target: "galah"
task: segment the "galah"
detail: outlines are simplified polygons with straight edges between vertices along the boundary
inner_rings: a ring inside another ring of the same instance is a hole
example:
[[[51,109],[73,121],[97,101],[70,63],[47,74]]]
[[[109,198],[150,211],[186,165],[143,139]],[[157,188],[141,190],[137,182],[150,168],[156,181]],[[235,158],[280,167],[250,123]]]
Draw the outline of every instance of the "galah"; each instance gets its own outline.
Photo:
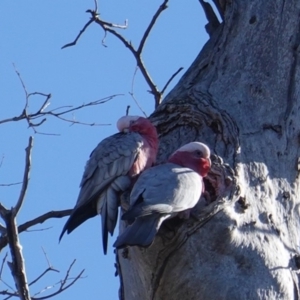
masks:
[[[203,179],[207,174],[211,167],[210,156],[210,150],[205,144],[198,142],[192,142],[185,145],[172,154],[167,163],[155,166],[145,171],[141,174],[133,187],[130,196],[130,206],[127,212],[123,213],[122,220],[126,220],[132,223],[124,231],[116,240],[113,247],[120,248],[135,245],[145,247],[151,245],[163,221],[177,215],[188,217],[191,209],[196,205],[203,191]]]
[[[118,216],[118,207],[120,204],[120,194],[131,186],[136,177],[144,170],[150,167],[155,163],[158,146],[158,138],[156,129],[148,119],[137,116],[124,116],[118,120],[117,125],[119,132],[101,141],[91,154],[84,171],[83,177],[80,184],[81,189],[75,206],[60,235],[60,240],[65,232],[70,233],[77,227],[88,219],[101,213],[102,223],[102,230],[103,248],[105,255],[107,251],[108,233],[113,234],[116,224]]]

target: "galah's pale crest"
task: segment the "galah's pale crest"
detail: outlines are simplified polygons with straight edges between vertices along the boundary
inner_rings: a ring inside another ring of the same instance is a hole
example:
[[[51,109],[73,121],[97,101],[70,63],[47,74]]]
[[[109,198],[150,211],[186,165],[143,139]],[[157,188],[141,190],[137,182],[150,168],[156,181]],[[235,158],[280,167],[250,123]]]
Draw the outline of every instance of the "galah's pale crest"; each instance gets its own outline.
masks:
[[[140,172],[150,167],[155,163],[158,146],[158,139],[156,129],[148,119],[137,116],[123,116],[117,123],[117,127],[120,132],[108,137],[101,141],[91,154],[89,159],[86,165],[82,180],[80,184],[81,189],[75,206],[61,233],[60,240],[65,232],[70,233],[77,227],[88,219],[101,213],[102,223],[102,233],[104,254],[107,250],[108,233],[113,234],[116,225],[118,214],[118,207],[120,204],[120,194],[131,186],[132,182]]]
[[[117,239],[114,245],[117,248],[135,245],[145,247],[151,245],[163,221],[179,214],[189,216],[189,211],[197,204],[203,190],[203,179],[207,174],[211,166],[210,157],[210,150],[205,144],[198,142],[193,142],[183,146],[179,149],[169,158],[168,162],[151,168],[145,171],[140,175],[131,192],[130,197],[130,207],[128,211],[122,215],[122,219],[130,222],[134,221],[132,225],[129,225]]]

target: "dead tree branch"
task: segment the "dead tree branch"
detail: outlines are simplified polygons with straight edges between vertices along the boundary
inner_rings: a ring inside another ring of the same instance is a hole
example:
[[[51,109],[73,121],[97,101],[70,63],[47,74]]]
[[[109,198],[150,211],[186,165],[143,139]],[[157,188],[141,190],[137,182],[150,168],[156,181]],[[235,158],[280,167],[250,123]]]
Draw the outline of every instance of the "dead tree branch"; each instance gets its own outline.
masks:
[[[0,184],[0,187],[8,187],[16,185],[22,184],[22,182],[14,182],[16,183],[11,183],[5,184],[1,183],[3,184]]]
[[[116,37],[123,43],[126,48],[128,48],[134,57],[136,61],[137,65],[141,71],[145,80],[150,88],[150,92],[154,95],[155,101],[155,107],[156,107],[160,104],[162,95],[161,94],[154,83],[147,70],[142,59],[141,53],[138,53],[138,50],[135,49],[131,42],[127,41],[123,36],[113,29],[113,27],[109,27],[107,22],[103,21],[99,18],[99,14],[97,12],[89,10],[88,12],[91,13],[93,21],[101,26],[104,31],[110,33]]]
[[[134,85],[135,79],[138,69],[138,67],[136,67],[133,75],[132,81],[131,92],[129,92],[129,93],[136,104],[140,110],[144,115],[147,119],[147,116],[145,112],[142,108],[135,96],[134,91]]]
[[[36,296],[40,294],[47,290],[56,286],[57,285],[59,285],[58,290],[46,296],[40,297],[33,297],[30,299],[35,300],[43,300],[51,298],[61,293],[70,287],[78,280],[84,278],[82,276],[85,270],[84,269],[75,277],[74,278],[70,276],[70,272],[76,261],[75,258],[72,263],[70,265],[68,269],[64,278],[57,283],[50,287],[47,287],[43,290],[34,295]]]
[[[93,23],[94,20],[92,19],[90,19],[84,26],[80,31],[79,33],[73,42],[67,44],[60,48],[62,49],[73,46],[75,46],[77,42],[81,36],[89,26],[92,22]]]
[[[19,241],[18,230],[16,222],[16,217],[24,201],[28,186],[30,170],[31,166],[31,153],[33,142],[33,138],[29,137],[28,145],[26,149],[24,174],[23,177],[23,182],[19,197],[15,206],[10,210],[6,209],[0,202],[0,215],[4,221],[6,226],[6,238],[9,245],[11,256],[12,262],[8,262],[8,265],[11,271],[18,292],[18,296],[23,300],[30,300],[29,287],[27,281],[24,261],[22,251],[22,247]],[[25,86],[24,87],[25,93],[27,94]],[[21,85],[24,85],[23,81]],[[28,104],[26,101],[26,107]]]
[[[1,267],[0,270],[0,281],[2,277],[2,274],[4,266],[5,263],[8,255],[8,253],[6,253],[2,261]]]
[[[8,210],[0,204],[0,214],[6,225],[7,235],[8,242],[10,250],[12,262],[8,262],[16,287],[19,296],[21,300],[31,300],[30,296],[29,289],[27,281],[24,261],[22,253],[22,248],[19,241],[16,222],[15,215],[16,210],[13,208],[12,210]]]
[[[72,278],[70,274],[73,267],[76,261],[74,259],[68,268],[65,275],[63,279],[56,283],[51,286],[47,286],[42,290],[37,293],[33,297],[29,297],[28,299],[35,300],[42,300],[51,298],[61,293],[73,285],[77,280],[85,278],[82,276],[85,270],[84,269],[79,272],[77,276],[73,277]],[[3,295],[8,296],[8,297],[4,299],[8,299],[12,297],[19,297],[22,299],[24,299],[19,296],[19,292],[15,291],[14,292],[11,287],[7,286],[13,291],[5,290],[0,291],[0,295]],[[54,268],[50,266],[28,285],[32,286],[50,271],[59,272],[59,271]],[[41,297],[35,297],[36,296],[41,294],[46,291],[48,291],[57,286],[58,286],[57,290],[54,292],[49,294],[49,295]]]
[[[24,201],[26,193],[28,186],[30,172],[31,166],[31,152],[33,144],[33,138],[34,137],[30,136],[27,148],[25,149],[26,153],[25,164],[25,168],[23,178],[23,182],[19,198],[16,205],[12,210],[13,217],[15,218],[19,211]]]
[[[41,224],[47,220],[53,218],[61,218],[67,216],[71,214],[72,209],[66,209],[68,210],[56,211],[51,211],[44,214],[36,218],[26,222],[18,226],[18,233],[24,232],[25,231],[29,228],[38,224]],[[5,235],[0,237],[0,251],[8,244],[7,235]]]
[[[50,263],[50,262],[45,251],[42,246],[42,250],[43,252],[48,265],[48,268],[41,273],[38,277],[29,283],[29,287],[30,286],[36,283],[37,282],[44,276],[49,272],[51,271],[59,273],[59,270],[58,270],[54,268],[53,267]]]
[[[91,14],[91,18],[84,26],[74,40],[74,41],[63,46],[62,49],[75,45],[83,33],[89,26],[91,23],[96,22],[104,31],[106,37],[107,31],[113,35],[122,42],[125,47],[129,49],[136,61],[137,66],[140,70],[146,82],[150,89],[149,92],[154,95],[155,103],[155,108],[162,102],[163,92],[158,89],[147,70],[142,58],[142,52],[147,39],[157,20],[161,14],[168,6],[169,0],[164,0],[155,13],[152,18],[142,37],[137,49],[133,46],[131,42],[127,40],[124,36],[117,32],[115,29],[126,29],[128,24],[126,20],[124,25],[120,25],[105,21],[100,18],[100,15],[97,9],[97,1],[94,10],[88,9],[86,12]],[[168,83],[175,77],[175,74]]]
[[[75,107],[71,106],[66,106],[60,107],[47,111],[44,110],[50,105],[49,101],[51,97],[51,94],[45,96],[45,95],[41,93],[35,92],[36,93],[29,94],[28,97],[35,95],[41,95],[46,97],[46,99],[41,106],[36,112],[32,113],[28,113],[26,106],[23,110],[20,115],[0,120],[0,124],[25,120],[27,121],[29,127],[33,129],[35,133],[40,133],[36,131],[36,127],[40,126],[46,121],[48,116],[54,117],[64,121],[70,122],[74,124],[78,124],[92,126],[97,126],[110,125],[108,124],[86,123],[76,121],[71,119],[63,118],[62,116],[67,114],[87,107],[99,105],[107,102],[116,97],[122,94],[117,94],[94,101],[80,105]],[[41,120],[37,123],[33,123],[33,121],[38,119]]]
[[[56,134],[50,134],[38,132],[36,128],[42,125],[47,119],[47,117],[53,117],[59,119],[63,121],[70,122],[72,125],[77,124],[91,126],[96,126],[111,125],[109,124],[87,123],[75,120],[73,116],[72,120],[63,116],[74,112],[83,108],[103,104],[111,100],[116,97],[122,94],[117,94],[113,95],[97,100],[77,106],[66,106],[58,107],[50,110],[46,110],[50,105],[51,94],[47,94],[39,92],[28,93],[26,86],[18,70],[14,67],[17,75],[21,83],[23,90],[25,94],[25,103],[24,107],[19,115],[0,120],[0,124],[11,122],[15,122],[23,120],[27,122],[29,128],[33,129],[34,133],[40,134],[53,135],[58,135]],[[46,98],[42,102],[40,107],[34,112],[29,112],[29,101],[32,96],[38,96]]]
[[[161,93],[163,94],[167,88],[168,86],[171,82],[183,69],[183,67],[180,67],[170,78],[167,82],[163,88]]]
[[[137,51],[137,53],[140,57],[141,54],[146,41],[152,29],[161,13],[166,9],[167,9],[168,0],[164,0],[164,1],[160,6],[154,15],[151,21],[143,35],[142,40],[141,38],[140,44]]]

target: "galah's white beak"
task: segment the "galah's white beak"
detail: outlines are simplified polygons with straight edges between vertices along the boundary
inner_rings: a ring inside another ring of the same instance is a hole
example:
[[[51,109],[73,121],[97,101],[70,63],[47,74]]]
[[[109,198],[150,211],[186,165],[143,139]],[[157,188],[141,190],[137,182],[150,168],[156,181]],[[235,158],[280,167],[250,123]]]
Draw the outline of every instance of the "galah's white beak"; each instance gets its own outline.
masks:
[[[124,128],[123,131],[124,133],[128,133],[129,131],[129,129],[128,128]]]

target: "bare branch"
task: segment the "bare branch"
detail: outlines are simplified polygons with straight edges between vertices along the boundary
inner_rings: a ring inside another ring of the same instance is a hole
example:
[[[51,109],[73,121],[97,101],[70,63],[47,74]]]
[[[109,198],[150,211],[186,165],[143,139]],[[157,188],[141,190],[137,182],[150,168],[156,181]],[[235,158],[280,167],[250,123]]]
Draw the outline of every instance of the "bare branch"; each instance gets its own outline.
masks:
[[[54,227],[51,226],[49,227],[47,227],[38,229],[34,229],[26,230],[26,232],[39,232],[48,230]]]
[[[93,10],[98,11],[98,4],[97,0],[94,0],[95,5],[95,9]]]
[[[22,248],[19,241],[15,216],[15,208],[8,210],[0,203],[0,214],[6,224],[8,244],[9,244],[12,262],[8,262],[8,266],[10,267],[13,278],[17,288],[18,294],[21,300],[30,300],[30,296],[29,289],[27,281],[24,261],[22,253]]]
[[[128,105],[126,109],[126,116],[128,116],[130,108],[130,105]]]
[[[51,271],[58,272],[59,272],[59,271],[51,267],[48,267],[44,272],[31,282],[30,281],[29,286],[31,286],[37,282],[45,275],[49,272]]]
[[[72,268],[76,261],[77,260],[73,260],[68,269],[64,278],[59,283],[59,287],[57,291],[46,296],[42,297],[32,297],[32,300],[41,300],[48,299],[57,295],[61,293],[73,285],[78,279],[83,278],[82,275],[83,274],[85,270],[84,269],[74,278],[70,277],[70,273]],[[36,294],[40,294],[44,291],[49,289],[49,287],[48,287]],[[68,284],[65,284],[70,281],[72,281]],[[56,285],[52,286],[53,287]]]
[[[2,154],[0,162],[0,167],[1,169],[4,159],[4,155]]]
[[[2,290],[4,291],[0,291],[0,295],[10,295],[2,300],[7,300],[13,297],[18,297],[18,293],[16,292],[10,292],[6,290]]]
[[[60,218],[71,215],[72,209],[66,209],[68,210],[55,211],[51,211],[44,214],[36,218],[31,220],[24,223],[18,227],[18,232],[20,233],[28,229],[28,228],[38,224],[41,224],[47,220],[53,218]]]
[[[7,251],[2,261],[1,267],[0,270],[0,280],[2,278],[2,274],[4,266],[5,263],[8,255]]]
[[[26,102],[25,106],[25,110],[28,106],[28,93],[24,82],[21,76],[14,63],[13,62],[13,66],[16,73],[20,81],[24,91],[25,95]]]
[[[70,274],[71,270],[74,265],[76,261],[77,260],[73,260],[68,269],[64,278],[58,282],[51,286],[48,286],[34,295],[34,296],[38,295],[55,287],[56,286],[58,286],[58,290],[46,296],[42,297],[31,297],[31,300],[39,300],[48,299],[53,297],[61,293],[70,287],[79,279],[83,279],[84,277],[82,276],[85,270],[84,269],[75,277],[71,277]],[[59,272],[59,271],[50,266],[45,270],[45,271],[29,284],[31,286],[41,279],[44,276],[50,271]],[[7,295],[8,297],[4,299],[8,299],[12,297],[18,297],[19,295],[18,293],[13,291],[11,292],[7,290],[2,290],[4,291],[0,291],[0,295]],[[13,289],[9,286],[8,286],[11,290]]]
[[[143,76],[150,88],[151,92],[154,96],[155,100],[155,105],[158,106],[161,100],[161,94],[154,83],[149,74],[145,66],[141,56],[129,41],[126,40],[123,36],[107,25],[107,22],[104,22],[100,19],[98,14],[93,11],[88,11],[91,13],[92,17],[97,24],[100,25],[105,32],[107,31],[109,32],[120,40],[124,45],[132,53],[136,60],[137,65],[141,71],[143,75]]]
[[[13,291],[13,288],[2,279],[2,274],[4,267],[6,261],[8,256],[8,252],[7,251],[2,261],[0,272],[0,281],[12,291]],[[7,295],[8,295],[7,292],[9,291],[5,290],[7,291],[0,291],[0,294]],[[15,293],[17,296],[17,293],[16,292],[12,292]]]
[[[18,226],[18,233],[24,232],[25,231],[29,228],[35,225],[40,224],[41,224],[47,220],[53,218],[61,218],[67,216],[71,214],[72,209],[67,209],[69,210],[55,211],[51,211],[44,214],[36,218],[26,222]],[[8,242],[6,234],[5,236],[0,237],[0,251],[6,246]],[[0,202],[0,206],[2,206],[3,208],[3,206]]]
[[[8,187],[16,185],[22,184],[22,182],[16,182],[16,183],[2,184],[4,183],[0,184],[0,187]]]
[[[183,67],[180,67],[170,78],[167,82],[162,90],[161,94],[162,93],[163,94],[168,86],[171,82],[178,74],[182,69],[183,71]]]
[[[101,19],[98,10],[98,4],[96,0],[95,1],[95,10],[88,9],[86,12],[91,14],[91,18],[84,26],[81,30],[73,42],[67,44],[62,47],[63,48],[76,45],[77,41],[90,24],[93,22],[97,23],[104,31],[105,35],[101,43],[105,46],[104,42],[107,32],[111,33],[113,35],[123,43],[125,47],[129,49],[136,61],[137,66],[140,70],[145,80],[150,88],[150,93],[153,94],[155,101],[155,108],[159,105],[161,101],[163,93],[159,91],[159,90],[154,83],[147,70],[141,56],[144,46],[149,35],[158,18],[161,14],[167,7],[169,0],[164,0],[162,4],[161,4],[152,18],[142,37],[137,50],[134,47],[129,41],[114,29],[126,29],[128,25],[127,20],[125,20],[125,24],[121,25],[110,22],[105,21]]]
[[[117,24],[105,21],[102,20],[103,25],[110,26],[108,27],[122,29],[127,29],[128,25],[128,20],[126,19],[124,23],[124,25]],[[86,12],[90,12],[92,11],[88,11]]]
[[[16,205],[12,210],[13,217],[15,217],[18,213],[24,201],[28,185],[29,179],[30,170],[31,166],[31,152],[33,144],[33,138],[34,137],[30,136],[27,148],[25,149],[26,153],[25,164],[25,168],[24,172],[22,188],[21,189],[19,198]]]
[[[47,255],[46,252],[43,247],[41,247],[46,260],[49,268],[53,266],[51,265]]]
[[[143,36],[140,42],[137,52],[138,55],[141,55],[143,48],[147,38],[148,38],[149,34],[151,31],[156,21],[162,12],[168,7],[167,5],[169,0],[164,0],[164,1],[160,6],[154,15]]]
[[[144,111],[135,97],[134,92],[134,86],[135,78],[137,73],[138,67],[136,67],[135,70],[132,81],[131,92],[129,92],[129,93],[135,102],[138,107],[147,119],[147,116],[145,112]]]
[[[28,126],[33,129],[35,133],[50,135],[58,135],[56,134],[50,134],[38,132],[35,128],[41,125],[46,121],[46,117],[49,116],[57,118],[61,120],[78,124],[92,126],[96,126],[111,125],[109,124],[85,123],[77,121],[73,121],[62,117],[62,116],[67,114],[87,107],[99,105],[107,102],[118,96],[120,96],[123,94],[117,94],[87,103],[83,103],[83,104],[75,107],[71,106],[64,106],[56,108],[52,110],[46,111],[45,110],[50,104],[49,100],[52,94],[49,95],[37,92],[33,92],[35,93],[28,94],[28,98],[31,96],[38,95],[45,96],[46,99],[38,110],[34,113],[27,113],[26,109],[24,108],[21,114],[18,116],[0,120],[0,124],[10,122],[14,122],[22,120],[27,120]],[[34,123],[31,121],[42,118],[42,120],[37,123]],[[56,112],[61,109],[63,111]],[[63,109],[67,107],[69,109]]]
[[[89,26],[92,22],[93,23],[94,20],[92,19],[90,19],[84,26],[80,31],[79,33],[73,42],[66,44],[60,48],[63,49],[64,49],[68,47],[75,46],[77,42],[81,36]]]

